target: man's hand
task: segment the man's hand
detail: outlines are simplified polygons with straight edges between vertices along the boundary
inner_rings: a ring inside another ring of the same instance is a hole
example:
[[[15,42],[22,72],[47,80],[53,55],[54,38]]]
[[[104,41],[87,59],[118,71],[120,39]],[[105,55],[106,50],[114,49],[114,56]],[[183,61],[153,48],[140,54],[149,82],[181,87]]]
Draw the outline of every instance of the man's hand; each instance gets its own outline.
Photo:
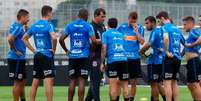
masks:
[[[18,57],[23,55],[20,51],[16,51],[15,53]]]
[[[141,55],[144,55],[145,54],[145,50],[141,49],[140,52]]]
[[[54,55],[55,53],[56,50],[50,49],[49,49]]]
[[[105,68],[103,63],[101,63],[100,67],[100,71],[103,72],[104,72]]]
[[[67,57],[70,53],[70,51],[67,51],[66,53]]]
[[[194,46],[192,44],[188,43],[186,43],[185,46],[189,48],[192,48]]]
[[[138,27],[137,23],[133,23],[135,24],[132,24],[134,30],[132,30],[136,33],[138,33]]]
[[[169,51],[166,51],[166,56],[167,54],[168,58],[173,58],[172,52],[171,54]]]
[[[98,44],[102,44],[101,39],[96,39],[97,43]]]

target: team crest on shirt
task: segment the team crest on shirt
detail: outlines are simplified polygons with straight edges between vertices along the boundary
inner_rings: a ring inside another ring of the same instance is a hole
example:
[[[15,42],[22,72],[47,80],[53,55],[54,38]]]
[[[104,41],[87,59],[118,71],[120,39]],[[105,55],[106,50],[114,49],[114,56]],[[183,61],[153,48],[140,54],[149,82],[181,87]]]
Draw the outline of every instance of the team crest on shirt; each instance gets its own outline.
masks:
[[[98,63],[97,65],[97,61],[93,61],[92,64],[93,67],[97,67]]]

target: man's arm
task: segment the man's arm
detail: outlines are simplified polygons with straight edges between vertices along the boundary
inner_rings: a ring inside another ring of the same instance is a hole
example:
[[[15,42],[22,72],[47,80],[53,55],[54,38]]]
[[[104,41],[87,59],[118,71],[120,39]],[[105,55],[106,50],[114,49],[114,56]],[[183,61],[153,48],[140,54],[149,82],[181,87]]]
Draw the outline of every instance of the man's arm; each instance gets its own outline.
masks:
[[[54,32],[53,32],[49,35],[51,35],[52,43],[52,48],[53,54],[55,54],[57,43],[57,34]]]
[[[67,48],[65,44],[65,41],[64,41],[68,36],[64,34],[63,33],[59,39],[59,42],[61,46],[67,55],[68,53],[69,55],[69,50]]]
[[[143,54],[150,48],[150,43],[148,42],[141,48],[140,53]]]
[[[100,60],[101,64],[100,67],[101,65],[100,69],[103,73],[104,71],[104,67],[105,69],[104,64],[106,53],[106,45],[102,45],[101,52],[101,62]]]
[[[166,55],[170,58],[172,58],[173,57],[171,53],[169,51],[169,47],[168,49],[169,43],[169,38],[168,33],[164,33],[163,37],[164,41],[164,47]]]
[[[21,56],[22,54],[22,53],[18,51],[14,43],[15,39],[15,37],[13,35],[9,34],[7,38],[10,48],[15,51],[15,52],[17,56]]]
[[[17,50],[15,44],[14,45],[15,37],[14,36],[9,34],[7,38],[10,48],[16,52]]]
[[[139,32],[135,33],[137,34],[137,39],[141,45],[143,45],[145,41],[143,37],[141,36]]]
[[[193,47],[201,44],[201,36],[199,36],[199,37],[194,43],[190,44],[186,44],[185,46],[191,48]]]
[[[138,29],[138,25],[136,24],[133,25],[134,31],[136,34],[137,39],[140,44],[143,45],[145,41],[143,37],[141,35]]]
[[[98,43],[96,38],[94,34],[93,36],[90,37],[92,44],[95,45]]]
[[[32,51],[34,54],[35,52],[35,50],[31,44],[30,45],[29,39],[30,37],[28,33],[27,33],[23,36],[22,40],[28,49]]]

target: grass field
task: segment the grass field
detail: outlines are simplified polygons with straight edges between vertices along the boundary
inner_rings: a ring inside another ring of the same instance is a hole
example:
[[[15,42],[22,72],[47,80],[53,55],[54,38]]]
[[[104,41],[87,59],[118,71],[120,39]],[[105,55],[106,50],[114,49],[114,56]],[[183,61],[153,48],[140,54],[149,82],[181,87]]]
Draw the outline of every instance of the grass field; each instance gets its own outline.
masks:
[[[54,101],[67,101],[67,87],[63,86],[58,86],[54,87]],[[134,101],[149,101],[150,93],[150,88],[148,87],[144,87],[140,86],[137,91],[136,100]],[[0,101],[12,101],[12,87],[10,86],[0,86]],[[180,87],[180,101],[192,101],[192,99],[190,93],[186,87]],[[109,101],[108,92],[108,86],[102,86],[101,89],[101,101]],[[44,87],[40,87],[38,90],[37,97],[36,96],[36,101],[46,101],[45,95],[44,92]],[[29,98],[30,87],[26,87],[26,97]],[[74,101],[78,101],[77,98],[77,92],[75,95]],[[88,90],[86,87],[86,91]],[[124,99],[120,100],[120,101],[124,101],[122,100]],[[29,101],[28,99],[27,101]]]

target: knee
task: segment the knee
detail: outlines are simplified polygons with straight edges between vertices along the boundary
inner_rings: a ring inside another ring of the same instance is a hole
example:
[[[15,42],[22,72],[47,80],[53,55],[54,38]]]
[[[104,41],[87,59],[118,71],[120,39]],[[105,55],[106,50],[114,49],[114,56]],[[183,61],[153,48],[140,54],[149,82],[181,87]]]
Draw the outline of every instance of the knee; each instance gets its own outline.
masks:
[[[112,97],[118,96],[117,95],[117,91],[113,89],[111,89],[110,94]]]
[[[130,82],[132,86],[136,87],[137,83],[137,81],[135,80],[131,80],[131,82]]]
[[[123,93],[126,98],[129,94],[129,91],[128,90],[124,90]]]

